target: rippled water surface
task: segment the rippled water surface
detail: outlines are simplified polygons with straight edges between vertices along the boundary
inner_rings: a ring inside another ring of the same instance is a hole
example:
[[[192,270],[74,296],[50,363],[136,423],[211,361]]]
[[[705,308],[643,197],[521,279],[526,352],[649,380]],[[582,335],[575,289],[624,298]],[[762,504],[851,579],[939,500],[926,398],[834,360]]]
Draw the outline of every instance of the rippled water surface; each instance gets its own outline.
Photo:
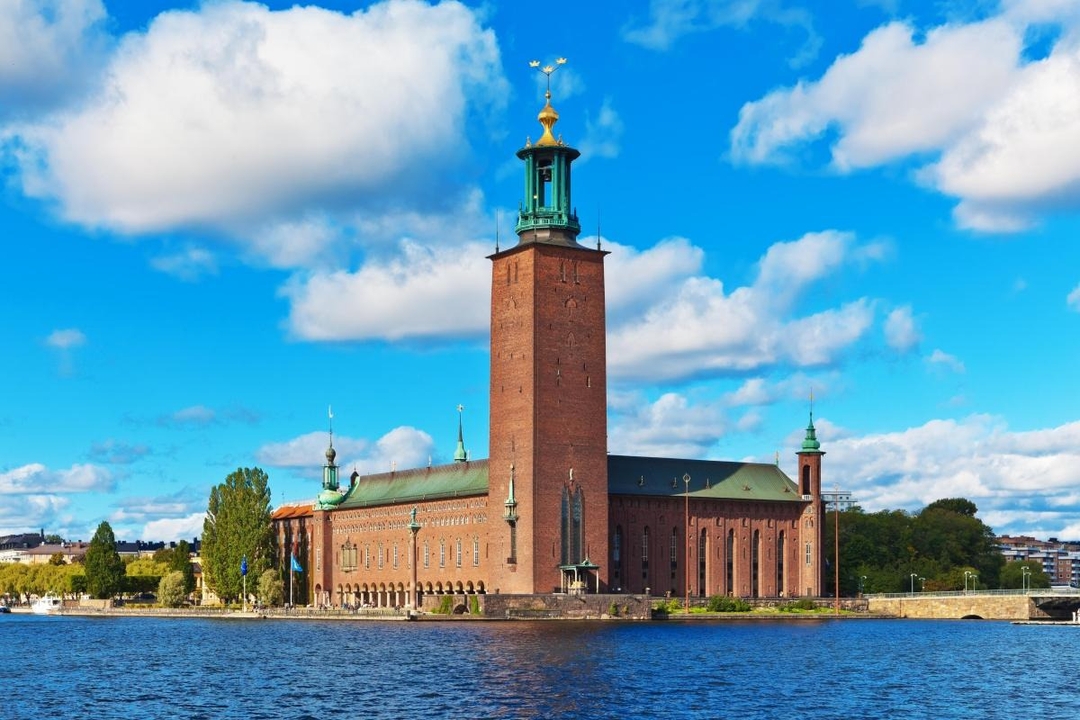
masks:
[[[0,717],[39,720],[61,718],[785,718],[1080,718],[1080,627],[1038,627],[974,621],[861,620],[781,622],[626,623],[436,622],[401,623],[186,619],[48,617],[0,615],[0,659],[5,687],[0,691]]]

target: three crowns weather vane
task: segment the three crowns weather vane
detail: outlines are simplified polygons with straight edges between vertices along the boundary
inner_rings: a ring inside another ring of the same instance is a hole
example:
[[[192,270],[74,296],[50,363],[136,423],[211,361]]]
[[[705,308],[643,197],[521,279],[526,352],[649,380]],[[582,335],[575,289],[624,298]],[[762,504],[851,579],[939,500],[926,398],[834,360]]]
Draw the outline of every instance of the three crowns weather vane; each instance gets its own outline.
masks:
[[[529,61],[529,66],[537,69],[546,76],[547,80],[546,97],[550,98],[550,90],[551,76],[556,70],[567,62],[566,57],[561,57],[556,59],[554,64],[545,65],[541,67],[540,61],[536,60]]]

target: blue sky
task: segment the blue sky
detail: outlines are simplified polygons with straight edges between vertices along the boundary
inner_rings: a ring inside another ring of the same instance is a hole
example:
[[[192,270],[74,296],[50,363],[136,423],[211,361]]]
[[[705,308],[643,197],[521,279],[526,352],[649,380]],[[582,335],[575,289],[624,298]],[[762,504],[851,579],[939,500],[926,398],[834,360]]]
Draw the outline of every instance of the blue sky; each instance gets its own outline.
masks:
[[[1080,539],[1080,420],[1076,406],[1080,347],[1080,6],[1071,0],[840,0],[825,2],[776,0],[504,3],[332,2],[309,6],[172,0],[7,0],[0,13],[0,534],[40,529],[83,540],[106,518],[121,539],[169,540],[198,535],[210,488],[238,466],[260,465],[269,473],[276,503],[311,497],[317,489],[330,405],[340,464],[366,472],[452,460],[460,403],[470,456],[486,458],[489,260],[498,226],[507,245],[523,183],[515,151],[538,134],[544,80],[527,61],[569,58],[551,79],[559,133],[583,154],[574,167],[574,197],[588,245],[600,234],[608,256],[609,448],[613,453],[772,461],[792,473],[812,394],[827,486],[850,491],[865,509],[917,509],[939,497],[968,497],[996,532]]]

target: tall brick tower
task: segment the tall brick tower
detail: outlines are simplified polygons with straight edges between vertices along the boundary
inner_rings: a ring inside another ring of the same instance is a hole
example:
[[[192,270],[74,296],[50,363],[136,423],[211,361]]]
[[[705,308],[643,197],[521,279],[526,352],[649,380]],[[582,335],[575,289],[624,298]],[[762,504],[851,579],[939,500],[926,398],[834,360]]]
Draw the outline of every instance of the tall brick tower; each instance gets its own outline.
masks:
[[[820,450],[820,444],[816,437],[811,408],[809,423],[801,449],[797,454],[799,491],[803,500],[807,502],[802,514],[800,532],[801,544],[797,567],[801,568],[798,585],[795,589],[796,594],[807,596],[820,596],[823,590],[823,525],[825,518],[821,479],[822,456],[826,453]]]
[[[516,594],[550,592],[568,588],[574,579],[585,583],[590,590],[607,588],[608,569],[601,564],[607,561],[608,508],[604,259],[607,252],[578,245],[579,223],[571,202],[571,163],[581,154],[551,133],[559,116],[551,105],[550,81],[546,103],[538,117],[544,131],[539,139],[516,152],[525,168],[525,196],[516,227],[517,245],[489,256],[492,262],[489,481],[492,592]],[[549,76],[564,60],[540,70]],[[502,501],[504,511],[500,520],[495,510]]]

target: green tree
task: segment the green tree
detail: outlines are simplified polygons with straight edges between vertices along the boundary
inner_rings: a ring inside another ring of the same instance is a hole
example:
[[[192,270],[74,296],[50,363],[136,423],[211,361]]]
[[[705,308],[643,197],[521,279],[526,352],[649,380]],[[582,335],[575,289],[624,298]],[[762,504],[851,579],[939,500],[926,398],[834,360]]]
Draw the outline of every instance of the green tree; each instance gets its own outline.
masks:
[[[88,592],[92,597],[100,599],[110,598],[120,590],[125,568],[124,564],[116,550],[115,536],[111,527],[107,521],[103,521],[98,527],[87,550],[85,561],[85,570]]]
[[[157,589],[158,602],[163,606],[173,608],[181,606],[187,598],[188,594],[184,588],[184,579],[182,571],[171,571],[162,577]]]
[[[52,554],[49,560],[49,564],[56,566],[67,564],[63,553],[58,552]]]
[[[256,579],[267,569],[275,566],[275,541],[271,522],[270,491],[267,474],[259,468],[239,468],[211,490],[202,538],[202,564],[205,583],[225,602],[235,601],[242,595],[241,560],[246,557],[249,574]]]
[[[44,536],[43,541],[46,544],[61,544],[66,541],[58,534],[48,534]]]
[[[1028,588],[1050,588],[1050,578],[1045,572],[1040,562],[1032,560],[1006,562],[1000,573],[1000,584],[1001,588],[1014,589],[1024,588],[1026,582]],[[1027,568],[1029,577],[1025,582],[1024,575],[1024,568]]]
[[[259,578],[258,589],[258,595],[260,602],[265,605],[272,606],[282,605],[284,595],[284,584],[276,569],[271,568],[264,571]]]
[[[194,571],[194,567],[191,561],[191,551],[189,543],[185,540],[180,540],[175,548],[173,549],[171,558],[168,562],[168,567],[172,570],[181,572],[184,578],[185,594],[189,594],[194,591],[196,584]]]

